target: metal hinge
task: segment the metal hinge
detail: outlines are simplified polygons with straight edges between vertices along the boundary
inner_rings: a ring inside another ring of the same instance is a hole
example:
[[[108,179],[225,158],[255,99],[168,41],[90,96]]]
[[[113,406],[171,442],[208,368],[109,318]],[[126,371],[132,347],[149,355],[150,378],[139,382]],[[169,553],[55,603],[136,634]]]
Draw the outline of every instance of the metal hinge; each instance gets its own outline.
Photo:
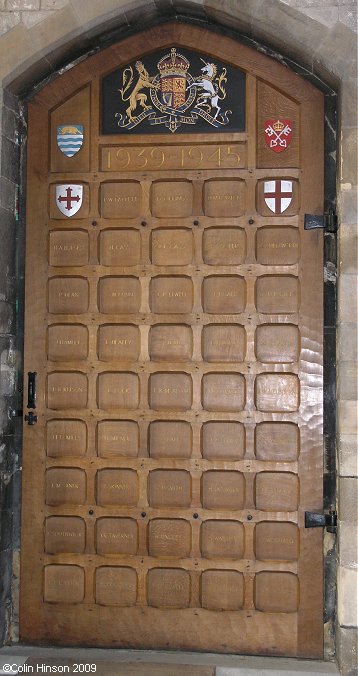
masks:
[[[335,510],[331,510],[327,513],[305,512],[305,528],[324,527],[331,533],[336,533],[337,529],[337,513]]]
[[[338,220],[336,212],[331,208],[324,214],[317,215],[309,214],[305,214],[304,219],[304,229],[309,230],[321,228],[330,233],[336,233],[338,229]]]

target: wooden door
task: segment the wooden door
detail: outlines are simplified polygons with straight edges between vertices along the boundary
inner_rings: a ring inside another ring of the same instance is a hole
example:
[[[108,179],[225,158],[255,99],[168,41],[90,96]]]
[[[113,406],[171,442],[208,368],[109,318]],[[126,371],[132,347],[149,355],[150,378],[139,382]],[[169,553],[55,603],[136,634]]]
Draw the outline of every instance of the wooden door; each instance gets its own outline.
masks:
[[[322,212],[322,93],[278,63],[226,37],[186,25],[168,24],[128,39],[82,62],[42,89],[29,105],[26,273],[26,331],[25,372],[36,372],[36,425],[24,424],[24,457],[21,594],[21,640],[51,644],[174,649],[316,657],[322,656],[322,531],[304,529],[304,511],[322,509],[322,237],[319,231],[303,231],[304,213]]]

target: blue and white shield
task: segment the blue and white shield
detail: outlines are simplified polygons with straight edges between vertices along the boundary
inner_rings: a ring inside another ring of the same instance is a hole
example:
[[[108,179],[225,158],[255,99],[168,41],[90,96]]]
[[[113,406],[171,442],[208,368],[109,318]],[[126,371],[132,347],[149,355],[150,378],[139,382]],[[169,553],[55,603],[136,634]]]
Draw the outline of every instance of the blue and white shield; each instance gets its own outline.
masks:
[[[66,124],[57,127],[57,144],[62,153],[67,157],[71,158],[81,149],[84,137],[84,129],[83,125]]]

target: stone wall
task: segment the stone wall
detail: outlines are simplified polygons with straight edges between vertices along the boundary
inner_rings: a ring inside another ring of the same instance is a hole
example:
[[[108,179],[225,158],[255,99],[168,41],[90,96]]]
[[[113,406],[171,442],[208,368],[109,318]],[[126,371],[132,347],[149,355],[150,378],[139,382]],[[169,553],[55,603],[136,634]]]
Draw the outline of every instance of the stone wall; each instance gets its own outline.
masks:
[[[339,516],[337,648],[342,674],[349,676],[356,674],[357,648],[357,491],[358,481],[357,458],[357,281],[357,0],[100,0],[0,0],[0,76],[3,86],[0,217],[0,345],[1,367],[0,414],[0,506],[3,510],[0,552],[2,570],[6,572],[0,592],[0,606],[6,614],[0,621],[0,636],[9,639],[7,618],[11,609],[11,588],[10,559],[12,545],[18,546],[18,512],[15,498],[19,495],[17,455],[21,444],[15,434],[16,424],[8,412],[18,407],[16,377],[20,367],[16,355],[20,345],[15,342],[14,333],[21,334],[21,325],[16,328],[16,304],[21,298],[16,289],[21,287],[22,238],[14,212],[19,162],[18,123],[20,118],[15,95],[27,93],[38,83],[81,55],[143,27],[146,23],[176,18],[213,23],[252,39],[259,49],[268,48],[306,68],[313,82],[324,81],[339,91],[339,166],[337,180],[339,228],[338,331],[338,422],[338,484]],[[328,268],[328,279],[333,271]]]

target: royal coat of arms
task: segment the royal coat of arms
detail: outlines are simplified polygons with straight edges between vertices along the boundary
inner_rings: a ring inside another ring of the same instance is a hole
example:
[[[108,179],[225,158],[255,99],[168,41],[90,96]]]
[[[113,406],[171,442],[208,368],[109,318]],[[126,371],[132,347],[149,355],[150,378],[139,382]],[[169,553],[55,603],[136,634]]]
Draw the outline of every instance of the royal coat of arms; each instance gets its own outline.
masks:
[[[116,105],[113,101],[114,93],[107,94],[105,87],[103,105],[105,112],[104,119],[109,121],[104,124],[104,133],[115,133],[113,129],[113,121],[108,118],[111,113],[114,117],[117,130],[130,131],[146,122],[147,130],[159,131],[158,126],[164,131],[176,132],[181,127],[183,131],[195,131],[194,127],[200,121],[217,129],[229,126],[233,113],[233,103],[237,95],[234,91],[235,82],[229,82],[228,70],[231,76],[234,69],[209,59],[204,59],[196,53],[187,56],[178,52],[176,47],[172,47],[170,52],[155,61],[151,58],[140,60],[117,72]],[[245,75],[236,68],[240,82],[237,90],[241,93],[240,109],[244,109],[245,100]],[[236,117],[235,126],[244,125],[244,112],[235,110]],[[106,96],[114,113],[106,111]],[[189,71],[193,66],[193,74]]]

